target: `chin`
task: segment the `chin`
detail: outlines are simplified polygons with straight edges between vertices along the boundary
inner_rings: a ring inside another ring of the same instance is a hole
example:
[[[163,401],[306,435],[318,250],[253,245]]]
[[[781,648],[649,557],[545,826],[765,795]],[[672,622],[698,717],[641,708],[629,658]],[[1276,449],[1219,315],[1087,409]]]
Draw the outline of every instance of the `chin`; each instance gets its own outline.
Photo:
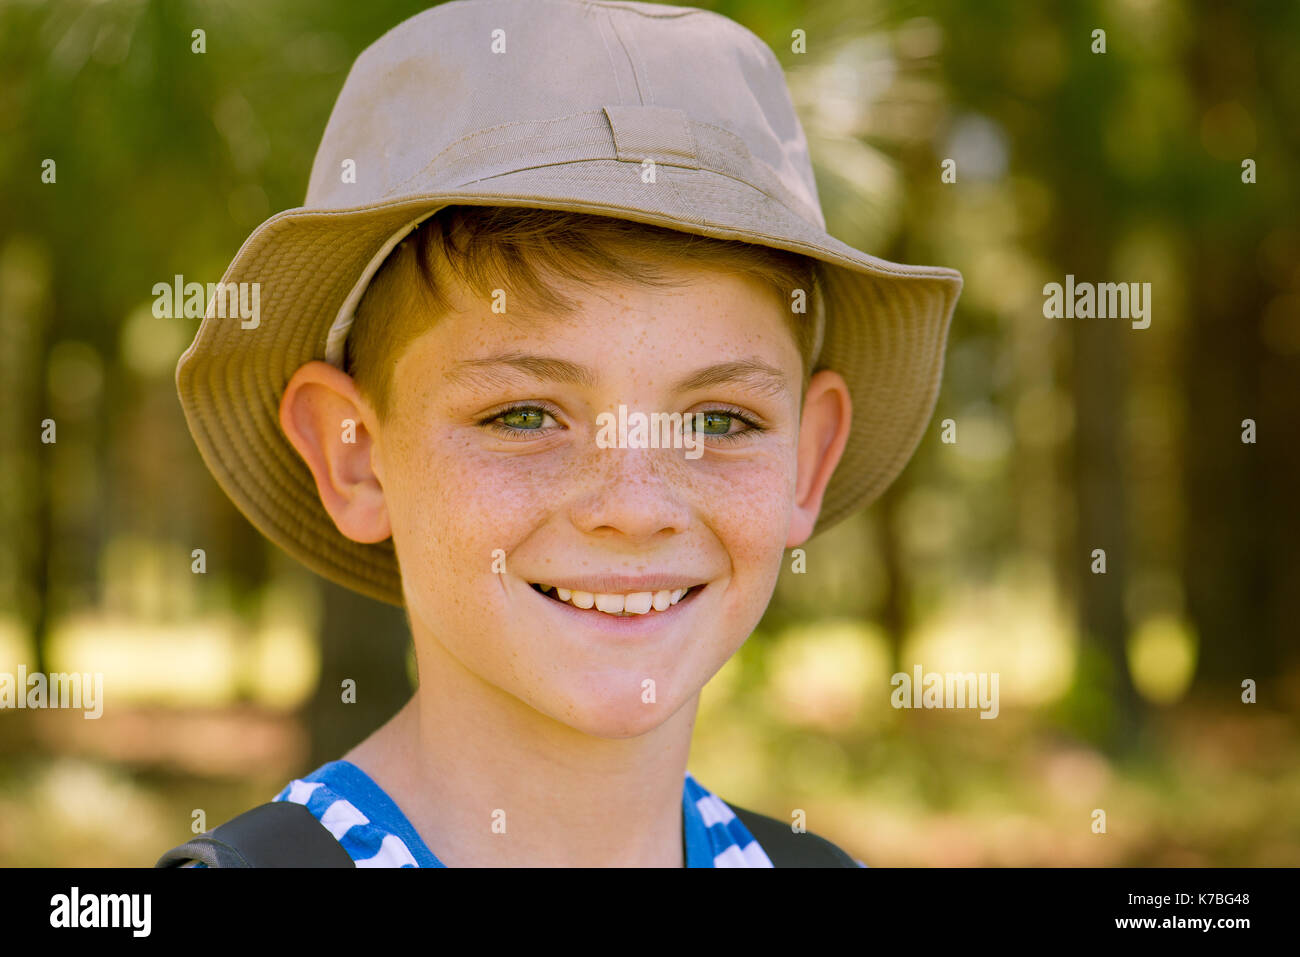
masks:
[[[555,708],[546,710],[550,716],[573,729],[594,737],[613,739],[623,739],[637,737],[655,730],[670,718],[680,703],[662,698],[652,703],[643,703],[638,692],[627,699],[613,700],[606,696],[590,697],[576,694],[567,698],[567,703],[558,701]]]

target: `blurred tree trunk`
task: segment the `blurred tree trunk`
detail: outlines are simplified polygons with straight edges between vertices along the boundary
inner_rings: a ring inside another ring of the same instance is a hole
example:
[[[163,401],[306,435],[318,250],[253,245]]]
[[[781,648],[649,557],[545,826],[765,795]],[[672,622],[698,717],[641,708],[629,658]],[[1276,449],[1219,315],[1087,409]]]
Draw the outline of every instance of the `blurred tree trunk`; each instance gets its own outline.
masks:
[[[1261,472],[1261,446],[1241,443],[1241,420],[1252,417],[1265,432],[1261,442],[1275,442],[1281,437],[1258,400],[1256,377],[1249,371],[1259,367],[1258,338],[1253,329],[1262,306],[1252,277],[1218,255],[1216,238],[1204,235],[1197,241],[1193,272],[1195,287],[1190,297],[1193,318],[1186,380],[1197,384],[1189,393],[1188,419],[1198,440],[1187,442],[1186,474],[1187,546],[1182,567],[1188,608],[1199,635],[1197,682],[1206,690],[1247,677],[1258,679],[1276,673],[1277,661],[1266,640],[1266,616],[1271,564],[1266,528],[1282,515],[1270,515]],[[1227,689],[1230,699],[1239,692]]]
[[[904,667],[902,660],[903,646],[912,625],[910,616],[912,583],[902,552],[902,544],[899,531],[900,507],[911,485],[909,472],[906,468],[882,495],[877,506],[879,526],[878,545],[887,580],[883,604],[880,614],[880,623],[888,636],[891,673],[911,670],[911,666]],[[910,251],[905,243],[905,237],[899,233],[882,253],[885,259],[896,262],[909,262]],[[925,436],[932,436],[935,422],[931,421]]]
[[[1124,444],[1127,417],[1129,326],[1108,318],[1043,318],[1058,325],[1070,344],[1071,367],[1068,379],[1075,415],[1072,444],[1075,508],[1075,533],[1062,537],[1064,567],[1073,578],[1081,645],[1075,688],[1085,695],[1099,694],[1098,707],[1082,702],[1089,716],[1083,727],[1098,746],[1115,755],[1133,747],[1144,717],[1141,700],[1131,679],[1126,650],[1129,626],[1124,603],[1124,589],[1132,572]],[[1069,274],[1078,282],[1122,281],[1130,277],[1109,276],[1111,245],[1130,207],[1108,172],[1109,162],[1104,149],[1105,131],[1115,104],[1127,94],[1122,75],[1107,57],[1083,53],[1069,81],[1036,106],[1048,124],[1030,128],[1023,153],[1046,165],[1045,174],[1060,204],[1053,217],[1050,238],[1051,260],[1060,271],[1052,280],[1064,285]],[[1068,6],[1061,19],[1066,36],[1087,37],[1096,21],[1095,4]],[[1095,549],[1105,551],[1105,573],[1093,573]]]
[[[1140,723],[1141,703],[1132,681],[1126,654],[1128,624],[1124,603],[1124,588],[1132,573],[1127,522],[1128,515],[1124,457],[1121,452],[1127,393],[1127,327],[1108,319],[1076,318],[1056,320],[1069,323],[1074,368],[1071,382],[1075,413],[1074,446],[1076,486],[1076,532],[1070,566],[1076,570],[1079,626],[1085,649],[1094,652],[1099,670],[1094,676],[1104,690],[1109,707],[1107,727],[1098,729],[1100,742],[1114,753],[1132,743]],[[1069,248],[1061,260],[1078,281],[1109,281],[1101,247],[1081,228],[1070,229]],[[1064,223],[1082,224],[1088,221],[1082,209],[1063,216]],[[1105,551],[1105,572],[1094,572],[1094,550]]]
[[[309,770],[338,758],[389,719],[411,697],[412,688],[405,669],[410,638],[405,612],[321,579],[322,597],[321,647],[322,657],[319,685],[305,712],[311,739]],[[355,680],[355,703],[344,703],[342,684],[347,679]]]
[[[1264,242],[1275,228],[1295,229],[1294,213],[1265,202],[1272,184],[1241,184],[1239,160],[1220,161],[1208,155],[1202,161],[1206,176],[1225,176],[1235,202],[1217,207],[1204,202],[1194,209],[1190,277],[1194,287],[1187,297],[1192,320],[1184,379],[1188,384],[1188,420],[1195,440],[1186,443],[1185,474],[1188,539],[1182,569],[1188,609],[1200,637],[1196,680],[1199,690],[1220,701],[1238,700],[1241,679],[1252,678],[1262,684],[1285,670],[1284,634],[1294,632],[1291,616],[1297,582],[1296,543],[1300,538],[1295,501],[1297,407],[1294,359],[1290,369],[1264,345],[1263,319],[1273,295],[1262,276]],[[1258,97],[1260,24],[1243,22],[1261,15],[1203,2],[1194,21],[1198,27],[1187,70],[1198,116],[1236,100],[1250,109],[1268,108]],[[1256,421],[1256,444],[1242,443],[1242,420]],[[1225,132],[1212,132],[1207,146],[1221,148]],[[1224,254],[1224,249],[1255,250],[1258,256]],[[1268,147],[1280,160],[1283,141]]]
[[[54,446],[42,442],[42,421],[51,416],[46,383],[51,281],[51,266],[46,248],[39,240],[13,236],[0,249],[0,332],[7,346],[0,353],[0,380],[5,384],[8,400],[0,406],[0,459],[6,492],[1,507],[5,550],[0,581],[10,594],[0,594],[1,606],[16,611],[21,621],[30,627],[33,645],[32,660],[25,662],[30,672],[47,672],[52,528],[52,484]]]
[[[902,667],[902,649],[910,624],[908,613],[910,605],[910,581],[902,555],[897,525],[899,521],[898,506],[901,500],[904,481],[901,477],[883,495],[878,504],[879,532],[879,548],[887,579],[884,600],[880,615],[880,623],[887,633],[891,673],[907,670]]]

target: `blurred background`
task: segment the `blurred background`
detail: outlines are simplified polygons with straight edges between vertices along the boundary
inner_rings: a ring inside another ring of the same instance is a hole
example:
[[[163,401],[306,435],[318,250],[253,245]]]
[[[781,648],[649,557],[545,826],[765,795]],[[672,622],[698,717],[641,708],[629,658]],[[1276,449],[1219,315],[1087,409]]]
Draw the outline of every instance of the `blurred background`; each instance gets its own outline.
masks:
[[[1081,0],[1076,3],[740,0],[698,3],[747,25],[781,59],[806,132],[831,233],[890,260],[955,266],[965,274],[936,415],[910,466],[883,500],[807,546],[807,574],[784,573],[762,627],[705,689],[689,768],[722,798],[782,818],[803,807],[809,826],[872,865],[1257,865],[1300,864],[1300,508],[1300,5],[1290,0],[1227,6],[1208,0]],[[251,229],[275,212],[301,204],[314,151],[352,59],[376,37],[428,4],[395,0],[4,2],[0,19],[0,672],[103,672],[105,707],[98,721],[73,710],[0,710],[0,865],[145,865],[188,836],[195,808],[211,827],[275,795],[288,780],[340,755],[394,713],[411,693],[411,654],[402,613],[323,582],[264,541],[211,480],[185,427],[172,375],[200,320],[154,318],[152,285],[177,275],[215,283]],[[1000,712],[892,709],[890,675],[914,669],[1000,674]],[[1043,317],[1043,285],[1077,280],[1152,283],[1151,324]],[[357,704],[338,705],[341,675],[358,680]],[[56,420],[57,442],[42,442],[43,420]],[[206,53],[191,53],[196,28],[206,31]],[[1106,833],[1094,833],[1094,808],[1106,811]]]

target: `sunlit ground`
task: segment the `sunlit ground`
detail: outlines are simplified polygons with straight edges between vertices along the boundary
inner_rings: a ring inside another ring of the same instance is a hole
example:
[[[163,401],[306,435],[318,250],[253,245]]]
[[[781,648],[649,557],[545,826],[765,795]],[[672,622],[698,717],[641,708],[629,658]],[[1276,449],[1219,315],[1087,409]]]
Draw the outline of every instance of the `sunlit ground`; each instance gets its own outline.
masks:
[[[1293,719],[1263,705],[1193,702],[1183,697],[1194,659],[1191,639],[1176,622],[1157,622],[1134,633],[1130,655],[1142,689],[1158,706],[1135,756],[1115,764],[1051,719],[1075,669],[1076,642],[1060,609],[1009,584],[958,599],[930,617],[905,645],[903,659],[929,671],[1000,670],[999,716],[982,720],[976,710],[893,709],[887,648],[881,634],[860,622],[827,622],[749,641],[704,692],[690,764],[696,778],[727,800],[782,819],[802,809],[808,826],[872,865],[1300,865],[1300,734]],[[105,714],[93,721],[74,711],[19,711],[0,713],[0,866],[150,865],[163,850],[186,839],[198,810],[208,828],[272,797],[293,774],[302,772],[309,737],[291,710],[309,694],[318,668],[311,637],[287,615],[268,614],[252,634],[219,620],[168,628],[106,617],[71,620],[56,630],[50,668],[105,673]],[[16,628],[0,626],[0,671],[11,671],[30,654]],[[1300,678],[1282,684],[1291,701],[1300,696]],[[1105,813],[1105,833],[1094,832],[1098,810]]]

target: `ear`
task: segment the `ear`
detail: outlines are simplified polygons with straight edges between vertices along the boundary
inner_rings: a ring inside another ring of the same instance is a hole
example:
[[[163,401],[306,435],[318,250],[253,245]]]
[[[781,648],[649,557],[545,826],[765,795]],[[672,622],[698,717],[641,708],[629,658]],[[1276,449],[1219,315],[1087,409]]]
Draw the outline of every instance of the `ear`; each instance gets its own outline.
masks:
[[[850,393],[842,376],[832,370],[821,370],[810,377],[801,418],[797,454],[797,476],[794,509],[787,547],[796,547],[808,540],[815,527],[826,488],[847,444],[851,423],[852,403]]]
[[[280,404],[279,415],[282,430],[311,470],[323,505],[342,534],[357,542],[372,543],[383,541],[392,534],[380,475],[376,470],[374,437],[378,422],[372,408],[360,394],[352,377],[326,362],[312,361],[299,368],[289,380]]]

